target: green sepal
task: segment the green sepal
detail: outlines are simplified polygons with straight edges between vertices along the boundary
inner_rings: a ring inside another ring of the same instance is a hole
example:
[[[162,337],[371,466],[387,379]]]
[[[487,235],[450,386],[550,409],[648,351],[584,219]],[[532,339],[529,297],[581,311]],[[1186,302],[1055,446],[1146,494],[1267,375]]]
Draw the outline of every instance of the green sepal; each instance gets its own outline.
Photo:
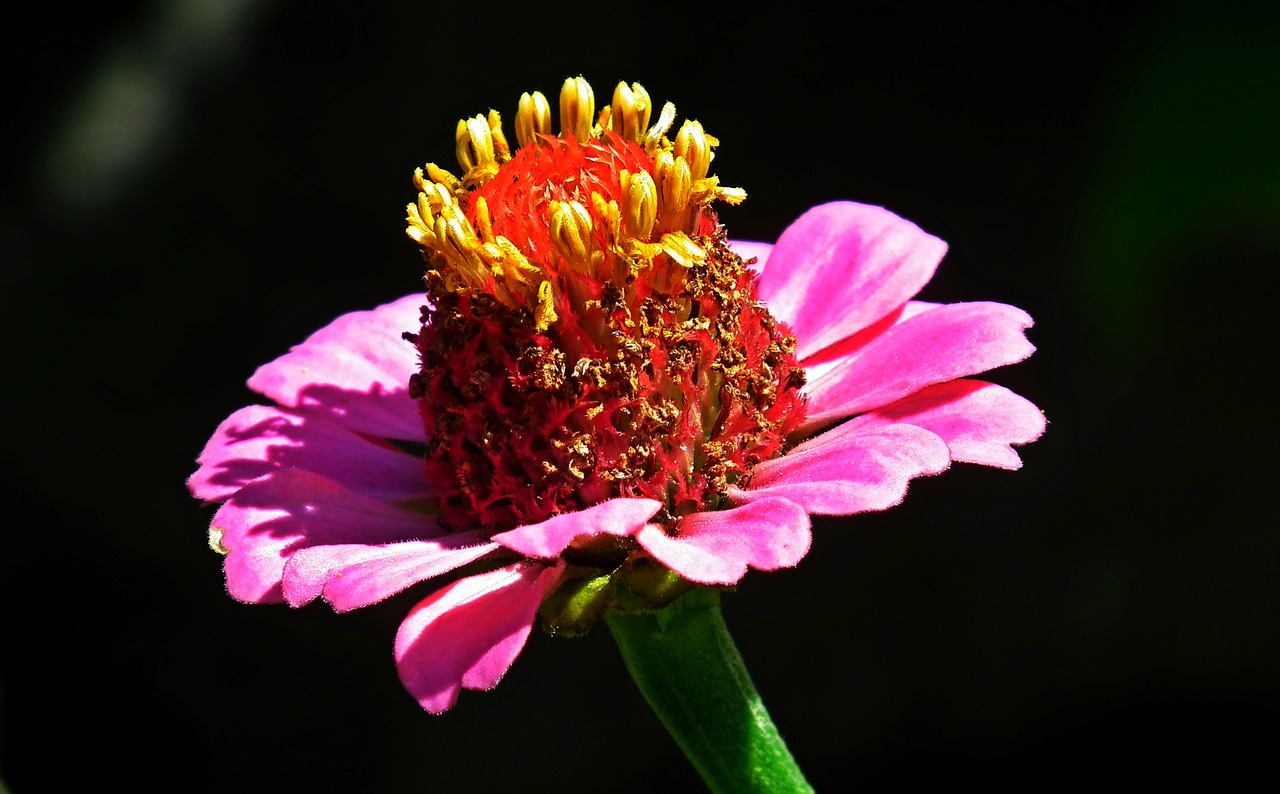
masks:
[[[543,627],[550,635],[571,637],[582,636],[601,618],[614,602],[616,586],[612,572],[599,575],[573,579],[563,583],[549,596],[544,600],[539,609]]]
[[[622,578],[625,588],[619,588],[617,603],[612,611],[623,613],[651,612],[664,608],[681,596],[699,586],[652,560],[639,559],[633,561],[627,566]]]

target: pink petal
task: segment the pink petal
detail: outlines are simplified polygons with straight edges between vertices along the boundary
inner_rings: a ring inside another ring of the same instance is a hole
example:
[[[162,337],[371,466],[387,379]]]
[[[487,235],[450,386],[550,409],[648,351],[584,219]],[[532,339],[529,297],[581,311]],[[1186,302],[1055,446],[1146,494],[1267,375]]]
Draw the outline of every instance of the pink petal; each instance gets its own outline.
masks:
[[[283,595],[290,605],[299,607],[320,595],[338,612],[345,612],[375,603],[398,593],[417,583],[456,569],[480,558],[499,548],[496,543],[487,543],[477,531],[451,534],[434,540],[407,541],[384,545],[349,544],[318,546],[300,549],[286,563],[283,575]]]
[[[890,328],[928,310],[935,308],[941,304],[911,300],[861,331],[809,356],[802,363],[811,384],[844,360],[850,357],[871,341],[877,338]]]
[[[680,521],[676,536],[672,537],[657,526],[647,525],[635,536],[640,545],[662,563],[685,578],[698,583],[725,585],[737,583],[750,567],[759,570],[774,570],[796,565],[809,550],[811,538],[809,517],[803,508],[787,499],[764,499],[733,509],[691,514]]]
[[[416,346],[402,338],[404,331],[417,332],[421,326],[419,308],[427,302],[424,296],[410,295],[372,310],[344,314],[277,359],[260,367],[248,381],[249,387],[287,407],[323,414],[350,430],[380,437],[421,442],[423,431],[416,403],[408,397],[408,378],[419,368]]]
[[[306,416],[274,407],[254,406],[239,409],[219,426],[196,461],[201,465],[188,481],[188,487],[196,497],[210,501],[223,501],[249,482],[275,470],[297,468],[319,474],[361,494],[392,502],[430,498],[435,492],[426,482],[422,461],[385,443],[377,443],[317,416]]]
[[[758,274],[762,272],[774,246],[770,243],[728,240],[730,249],[744,260],[749,261],[753,259],[756,260],[747,266]]]
[[[616,498],[583,510],[555,516],[541,523],[521,527],[492,536],[492,540],[525,556],[546,559],[555,559],[577,538],[605,534],[620,536],[632,536],[662,507],[661,503],[653,499],[633,498]]]
[[[438,714],[451,708],[462,688],[481,690],[495,687],[524,646],[540,603],[559,581],[561,567],[549,567],[539,564],[516,564],[491,572],[464,578],[434,593],[414,607],[400,627],[395,642],[395,655],[401,682],[427,711]]]
[[[808,410],[803,430],[892,403],[929,385],[975,374],[1025,359],[1035,350],[1022,333],[1033,321],[1021,309],[998,303],[981,302],[943,305],[924,312],[894,326],[818,378],[807,384]]]
[[[911,298],[928,282],[946,250],[946,243],[883,208],[838,201],[810,209],[785,230],[774,247],[758,282],[760,299],[766,302],[772,314],[790,327],[797,339],[797,355],[801,360],[875,323]]]
[[[952,460],[1017,470],[1021,465],[1021,459],[1011,445],[1030,443],[1040,437],[1046,426],[1045,416],[1033,403],[1003,387],[977,380],[956,380],[927,387],[904,399],[851,420],[850,424],[863,428],[878,427],[894,424],[908,424],[921,427],[941,437],[949,448]]]
[[[948,449],[943,440],[927,430],[907,424],[866,427],[847,422],[803,443],[785,455],[757,465],[747,490],[729,489],[733,502],[748,503],[780,496],[798,504],[811,514],[841,515],[886,509],[902,502],[910,479],[922,475],[936,474],[946,469],[950,461]]]
[[[285,563],[297,550],[311,546],[348,543],[375,544],[430,537],[441,534],[434,516],[399,509],[384,502],[349,491],[331,480],[303,470],[285,469],[268,474],[235,493],[214,515],[210,529],[211,540],[228,552],[223,564],[229,593],[238,600],[254,603],[283,601],[281,582]]]

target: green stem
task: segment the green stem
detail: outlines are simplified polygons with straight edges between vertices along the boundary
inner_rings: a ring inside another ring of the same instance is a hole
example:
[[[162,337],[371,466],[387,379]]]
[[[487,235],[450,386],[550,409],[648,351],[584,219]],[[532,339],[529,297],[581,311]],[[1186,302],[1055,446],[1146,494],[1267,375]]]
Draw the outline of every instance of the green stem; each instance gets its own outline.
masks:
[[[659,612],[631,615],[608,614],[606,618],[628,669],[643,695],[713,792],[760,792],[781,793],[813,791],[789,752],[760,699],[721,615],[718,590],[698,587]]]

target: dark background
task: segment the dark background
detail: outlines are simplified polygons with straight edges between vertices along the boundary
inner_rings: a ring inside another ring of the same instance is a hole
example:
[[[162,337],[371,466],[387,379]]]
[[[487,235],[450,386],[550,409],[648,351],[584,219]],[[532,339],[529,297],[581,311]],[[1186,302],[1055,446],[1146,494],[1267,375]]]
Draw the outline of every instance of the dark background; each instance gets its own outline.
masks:
[[[437,717],[422,712],[397,682],[390,650],[396,625],[421,592],[338,617],[324,607],[245,606],[229,599],[204,533],[210,516],[183,488],[200,448],[222,417],[256,399],[242,384],[252,371],[337,315],[415,290],[421,261],[401,229],[414,166],[451,162],[455,120],[497,107],[510,119],[522,90],[555,94],[565,77],[583,74],[605,98],[619,79],[638,82],[722,139],[713,172],[751,197],[721,215],[734,237],[771,240],[806,207],[837,198],[884,205],[949,241],[950,252],[923,298],[1012,302],[1035,316],[1033,359],[991,376],[1043,406],[1051,425],[1016,474],[965,466],[914,484],[904,505],[882,514],[816,520],[812,553],[793,571],[750,575],[723,608],[770,711],[817,789],[874,791],[966,779],[1000,791],[1106,783],[1216,782],[1269,772],[1280,720],[1274,387],[1262,385],[1277,363],[1274,290],[1280,259],[1280,16],[1265,4],[1165,3],[1109,8],[1026,6],[1023,13],[976,13],[965,5],[831,10],[792,1],[755,14],[724,4],[578,6],[526,2],[515,11],[458,4],[210,1],[27,6],[28,22],[6,26],[4,212],[0,221],[4,506],[0,671],[0,776],[13,794],[118,786],[137,791],[698,791],[698,780],[628,679],[606,630],[570,642],[535,634],[502,684]]]

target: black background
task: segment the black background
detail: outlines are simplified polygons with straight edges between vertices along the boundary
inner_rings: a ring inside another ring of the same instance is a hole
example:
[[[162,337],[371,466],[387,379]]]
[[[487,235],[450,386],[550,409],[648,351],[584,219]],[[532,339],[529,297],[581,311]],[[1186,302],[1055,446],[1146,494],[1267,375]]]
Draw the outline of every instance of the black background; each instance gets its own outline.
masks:
[[[454,122],[496,106],[510,119],[522,90],[555,94],[565,77],[583,74],[605,98],[618,80],[636,81],[722,139],[713,171],[750,198],[720,215],[735,238],[771,240],[806,207],[835,198],[885,205],[951,244],[926,300],[1004,300],[1032,313],[1035,357],[991,376],[1043,406],[1051,425],[1016,474],[965,466],[914,484],[903,506],[881,514],[816,520],[811,554],[793,571],[748,575],[724,613],[770,710],[817,789],[873,791],[964,780],[1001,790],[1107,783],[1229,782],[1264,771],[1280,725],[1274,388],[1263,384],[1277,362],[1274,292],[1280,257],[1280,16],[1262,4],[1178,3],[975,12],[964,5],[837,10],[792,1],[752,13],[724,4],[520,4],[519,10],[437,3],[239,2],[28,6],[28,22],[7,25],[4,214],[0,221],[4,496],[0,777],[14,794],[121,785],[128,791],[698,791],[699,781],[631,684],[604,627],[572,642],[534,634],[504,682],[437,717],[423,713],[397,683],[390,649],[397,623],[421,592],[338,617],[325,607],[243,606],[224,594],[219,558],[204,545],[209,512],[184,491],[196,454],[222,417],[256,399],[242,384],[252,371],[337,315],[415,290],[421,261],[401,229],[414,166],[451,160]]]

